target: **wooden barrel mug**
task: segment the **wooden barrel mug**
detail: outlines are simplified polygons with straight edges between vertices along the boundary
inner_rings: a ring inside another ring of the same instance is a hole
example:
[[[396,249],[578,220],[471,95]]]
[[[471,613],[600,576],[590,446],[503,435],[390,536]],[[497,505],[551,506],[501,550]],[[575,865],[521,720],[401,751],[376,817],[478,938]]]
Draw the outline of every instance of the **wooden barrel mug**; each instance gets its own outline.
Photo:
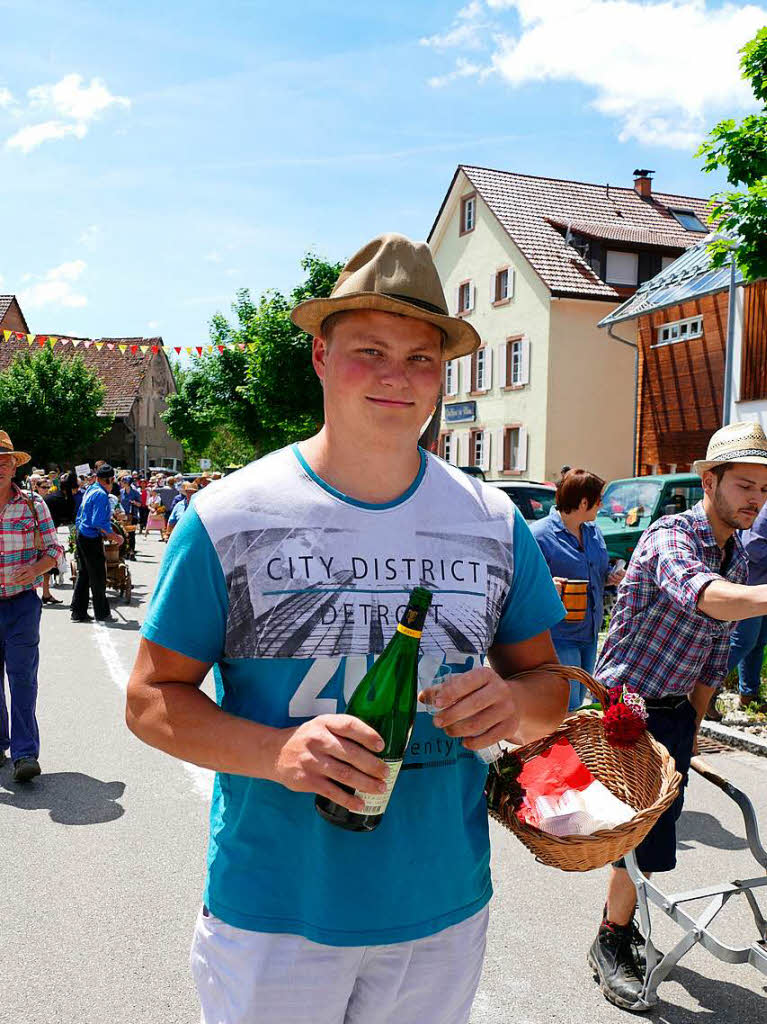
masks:
[[[566,579],[562,587],[562,600],[567,613],[564,621],[577,622],[585,620],[588,604],[588,580],[576,580]]]

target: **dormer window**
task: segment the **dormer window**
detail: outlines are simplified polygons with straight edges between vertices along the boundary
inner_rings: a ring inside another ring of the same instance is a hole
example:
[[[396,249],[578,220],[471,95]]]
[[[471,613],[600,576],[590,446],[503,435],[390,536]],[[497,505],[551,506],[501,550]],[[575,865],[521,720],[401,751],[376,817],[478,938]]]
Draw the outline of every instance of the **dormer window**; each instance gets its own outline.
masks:
[[[638,253],[612,250],[608,250],[606,256],[606,281],[610,284],[636,286],[638,282]]]
[[[681,226],[686,230],[701,232],[705,233],[709,230],[702,223],[693,210],[673,209],[669,208],[669,211]]]
[[[476,223],[476,194],[472,194],[462,198],[461,202],[460,221],[460,233],[464,234],[473,230]]]

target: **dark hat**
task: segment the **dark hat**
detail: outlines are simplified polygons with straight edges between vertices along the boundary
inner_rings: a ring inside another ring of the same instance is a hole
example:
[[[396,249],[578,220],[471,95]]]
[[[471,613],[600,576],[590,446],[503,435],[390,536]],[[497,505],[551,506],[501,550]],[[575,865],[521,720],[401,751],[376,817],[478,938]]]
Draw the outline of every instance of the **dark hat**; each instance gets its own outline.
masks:
[[[96,472],[97,479],[110,479],[114,478],[115,472],[112,466],[106,463],[105,463],[100,466]]]

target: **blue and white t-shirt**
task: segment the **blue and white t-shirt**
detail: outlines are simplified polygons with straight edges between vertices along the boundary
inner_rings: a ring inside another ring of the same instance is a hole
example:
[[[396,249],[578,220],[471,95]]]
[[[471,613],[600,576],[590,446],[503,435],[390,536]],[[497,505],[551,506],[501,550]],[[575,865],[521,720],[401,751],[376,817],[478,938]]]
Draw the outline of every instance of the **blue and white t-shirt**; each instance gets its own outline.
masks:
[[[351,693],[390,638],[414,585],[427,586],[434,594],[421,643],[420,684],[426,687],[438,673],[460,673],[479,666],[492,643],[518,643],[549,629],[565,615],[543,558],[523,519],[501,490],[480,483],[439,459],[421,452],[421,469],[408,491],[391,504],[373,505],[351,500],[320,480],[294,446],[269,455],[198,494],[172,534],[142,633],[149,641],[215,666],[217,702],[229,713],[278,728],[294,727],[318,714],[342,712]],[[409,747],[382,824],[372,833],[352,833],[330,825],[315,812],[313,795],[296,793],[269,781],[219,773],[214,786],[205,901],[214,915],[232,925],[257,931],[293,933],[331,945],[372,945],[405,941],[433,934],[476,913],[491,897],[488,826],[483,790],[487,769],[476,756],[435,726],[430,715],[420,706]]]

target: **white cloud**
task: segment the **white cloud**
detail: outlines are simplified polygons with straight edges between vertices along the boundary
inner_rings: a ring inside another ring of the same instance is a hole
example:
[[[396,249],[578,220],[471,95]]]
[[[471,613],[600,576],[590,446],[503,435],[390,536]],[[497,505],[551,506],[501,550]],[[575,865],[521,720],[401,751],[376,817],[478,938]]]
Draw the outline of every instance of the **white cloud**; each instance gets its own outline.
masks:
[[[50,121],[35,125],[31,125],[21,129],[7,139],[6,146],[11,149],[15,148],[20,149],[22,153],[28,153],[46,141],[62,138],[70,135],[79,138],[83,138],[87,132],[86,126],[79,124],[68,124],[58,121]]]
[[[456,66],[454,70],[442,76],[435,76],[429,79],[428,83],[431,87],[438,88],[444,87],[457,79],[482,75],[485,70],[481,65],[471,62],[462,57],[458,57],[456,62]]]
[[[46,110],[53,110],[61,117],[82,123],[86,123],[95,119],[112,106],[129,107],[131,102],[128,98],[112,95],[102,79],[92,78],[89,85],[84,85],[83,75],[71,73],[52,85],[42,85],[29,89],[28,94],[31,107]]]
[[[73,284],[81,277],[87,266],[85,261],[79,259],[60,264],[40,275],[24,275],[24,279],[33,282],[20,292],[18,297],[22,308],[40,308],[46,306],[77,308],[87,305],[87,297],[74,289]]]
[[[150,330],[157,330],[160,326],[160,322],[156,320],[150,320],[147,324],[147,328]]]
[[[53,84],[36,86],[27,90],[28,106],[21,114],[27,119],[48,115],[45,121],[28,124],[6,140],[6,147],[19,149],[26,154],[45,142],[70,136],[79,139],[84,138],[92,122],[98,119],[104,112],[113,107],[126,109],[131,106],[128,98],[112,94],[101,79],[93,77],[88,85],[81,75],[72,73]],[[0,89],[0,107],[7,107],[17,103],[7,89]],[[20,112],[17,108],[15,112],[18,117]]]
[[[103,229],[99,224],[92,224],[85,228],[81,233],[78,240],[84,246],[89,249],[94,249],[102,239],[104,234]]]
[[[485,13],[481,0],[472,0],[467,6],[458,11],[451,26],[444,32],[419,39],[421,45],[440,50],[462,47],[472,49],[478,49],[482,47],[481,30],[489,26],[489,22],[483,17]]]
[[[749,86],[740,77],[738,49],[767,22],[767,7],[729,2],[717,7],[705,0],[545,0],[485,0],[485,13],[493,16],[493,24],[481,30],[488,57],[485,67],[459,58],[452,73],[429,80],[436,87],[458,78],[494,73],[514,87],[551,81],[574,82],[593,91],[593,108],[619,122],[619,140],[689,149],[702,138],[712,119],[712,111],[735,113],[755,106]],[[503,12],[511,12],[515,23],[512,31],[503,20]],[[481,12],[472,13],[475,24],[483,18]]]

